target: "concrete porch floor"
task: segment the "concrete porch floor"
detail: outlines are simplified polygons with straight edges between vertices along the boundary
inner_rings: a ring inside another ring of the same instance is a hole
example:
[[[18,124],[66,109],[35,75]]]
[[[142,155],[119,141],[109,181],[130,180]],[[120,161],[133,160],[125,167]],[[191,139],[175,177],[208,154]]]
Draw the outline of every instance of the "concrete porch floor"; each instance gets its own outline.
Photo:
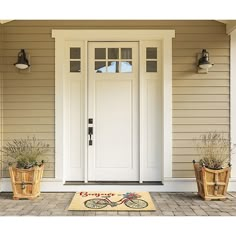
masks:
[[[12,193],[0,193],[0,216],[236,216],[236,192],[229,192],[225,201],[204,201],[195,193],[159,193],[153,192],[151,195],[157,210],[154,212],[137,212],[115,211],[68,211],[67,209],[75,193],[41,193],[41,196],[34,200],[12,200]]]

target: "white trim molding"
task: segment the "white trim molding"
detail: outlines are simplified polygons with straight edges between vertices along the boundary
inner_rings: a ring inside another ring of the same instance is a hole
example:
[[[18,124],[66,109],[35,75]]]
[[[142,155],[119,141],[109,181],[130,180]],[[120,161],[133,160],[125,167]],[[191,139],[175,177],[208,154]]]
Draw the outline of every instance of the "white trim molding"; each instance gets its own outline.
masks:
[[[156,40],[161,41],[162,45],[163,65],[162,69],[163,77],[163,145],[163,175],[162,179],[165,183],[165,178],[172,178],[172,40],[175,36],[175,30],[52,30],[52,37],[55,38],[55,93],[55,112],[56,120],[55,118],[56,148],[56,154],[55,179],[61,180],[65,183],[65,175],[63,174],[65,170],[65,161],[64,163],[65,149],[65,105],[63,100],[64,90],[63,79],[65,66],[64,63],[65,53],[64,46],[67,41],[82,41],[86,43],[89,41],[135,41],[139,42],[144,41],[154,41]]]
[[[197,186],[195,178],[166,178],[162,185],[118,185],[120,184],[112,185],[85,185],[87,184],[81,185],[65,185],[61,180],[45,178],[41,183],[41,192],[65,192],[88,191],[92,191],[96,190],[103,191],[134,191],[165,192],[197,192]],[[12,192],[11,182],[9,178],[3,178],[1,181],[1,192]],[[236,191],[236,178],[231,178],[229,182],[228,191],[232,192]]]
[[[236,92],[235,94],[236,88],[236,29],[234,29],[230,34],[230,127],[231,139],[232,145],[234,149],[233,153],[231,156],[232,168],[231,172],[231,176],[232,178],[236,178],[236,130]]]

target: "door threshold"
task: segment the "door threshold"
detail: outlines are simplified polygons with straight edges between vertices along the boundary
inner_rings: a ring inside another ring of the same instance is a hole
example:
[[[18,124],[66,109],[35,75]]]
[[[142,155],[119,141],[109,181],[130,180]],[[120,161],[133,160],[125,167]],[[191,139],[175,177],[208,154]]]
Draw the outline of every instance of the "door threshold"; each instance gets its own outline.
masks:
[[[86,183],[82,181],[67,181],[63,184],[66,185],[162,185],[164,184],[160,181],[143,181],[145,182],[140,183],[137,181],[90,181],[87,183]]]

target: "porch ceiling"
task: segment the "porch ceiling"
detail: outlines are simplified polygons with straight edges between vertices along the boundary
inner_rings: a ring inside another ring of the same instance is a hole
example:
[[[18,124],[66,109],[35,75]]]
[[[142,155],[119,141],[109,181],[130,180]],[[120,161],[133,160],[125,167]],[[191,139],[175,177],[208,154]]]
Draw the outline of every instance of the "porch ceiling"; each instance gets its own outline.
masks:
[[[216,20],[222,23],[226,24],[226,33],[229,34],[235,29],[236,29],[236,20]]]
[[[222,23],[226,25],[226,33],[229,34],[235,29],[236,29],[236,20],[215,20]],[[0,18],[0,24],[4,24],[9,22],[14,20],[1,20]]]
[[[0,20],[0,24],[3,24],[7,23],[11,21],[14,21],[12,20]]]

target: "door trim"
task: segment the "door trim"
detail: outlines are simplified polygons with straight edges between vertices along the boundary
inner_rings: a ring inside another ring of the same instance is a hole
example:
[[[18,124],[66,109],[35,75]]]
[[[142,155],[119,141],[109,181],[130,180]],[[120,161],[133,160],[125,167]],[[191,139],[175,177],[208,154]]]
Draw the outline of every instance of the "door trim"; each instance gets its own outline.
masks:
[[[175,36],[175,30],[132,30],[127,30],[52,30],[52,37],[55,38],[55,153],[55,178],[65,181],[65,158],[63,158],[65,153],[65,143],[66,141],[64,137],[65,127],[64,122],[65,124],[63,97],[64,92],[63,83],[63,76],[65,64],[64,63],[65,53],[64,46],[67,41],[74,41],[78,40],[83,41],[86,46],[88,41],[144,41],[157,40],[162,42],[163,64],[162,68],[163,82],[163,156],[162,154],[163,162],[162,180],[164,180],[172,177],[172,40]],[[84,172],[88,172],[86,168]],[[85,177],[85,182],[87,181]]]

